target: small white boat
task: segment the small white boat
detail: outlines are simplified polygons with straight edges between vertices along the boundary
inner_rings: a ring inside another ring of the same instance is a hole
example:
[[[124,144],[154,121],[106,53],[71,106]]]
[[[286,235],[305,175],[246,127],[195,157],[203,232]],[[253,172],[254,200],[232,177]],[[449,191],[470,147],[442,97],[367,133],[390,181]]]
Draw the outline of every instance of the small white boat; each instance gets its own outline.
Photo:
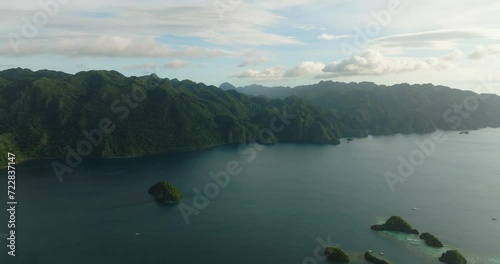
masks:
[[[414,207],[413,209],[412,207],[412,210],[416,210],[418,209]]]
[[[382,252],[379,254],[383,256],[385,254]]]
[[[369,253],[373,253],[373,251],[372,250],[368,250]]]

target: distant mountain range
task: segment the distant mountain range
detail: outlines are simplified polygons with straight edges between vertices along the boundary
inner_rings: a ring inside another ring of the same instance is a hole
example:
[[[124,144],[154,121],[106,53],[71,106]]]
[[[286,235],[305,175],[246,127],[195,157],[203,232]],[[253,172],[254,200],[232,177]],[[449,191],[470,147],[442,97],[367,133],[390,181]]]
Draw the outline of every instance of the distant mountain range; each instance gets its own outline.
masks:
[[[437,129],[452,130],[500,126],[500,98],[495,95],[482,95],[440,86],[403,84],[388,87],[367,83],[350,83],[326,82],[293,88],[285,87],[267,87],[255,85],[239,88],[226,83],[219,88],[188,80],[162,79],[155,75],[139,77],[126,77],[115,71],[97,71],[81,72],[74,75],[47,70],[35,72],[20,68],[0,71],[0,153],[10,152],[17,155],[17,160],[36,158],[57,157],[64,158],[70,153],[77,152],[83,157],[125,157],[160,153],[190,151],[226,144],[235,144],[255,141],[264,144],[283,142],[328,144],[339,144],[342,137],[363,137],[369,134],[384,135],[399,133],[427,133]],[[0,167],[5,166],[7,154],[0,157]]]
[[[367,132],[374,135],[386,135],[400,133],[421,133],[432,132],[437,129],[448,130],[465,130],[500,126],[500,97],[494,94],[477,94],[470,91],[466,91],[428,84],[417,85],[401,84],[391,86],[379,85],[370,82],[354,83],[347,83],[328,81],[322,81],[317,84],[293,87],[267,87],[259,85],[253,85],[236,88],[228,83],[223,83],[220,88],[226,90],[235,90],[239,92],[255,96],[263,96],[271,98],[286,98],[290,96],[296,96],[306,101],[322,108],[326,111],[335,115],[340,121],[339,125],[347,136],[365,136]]]
[[[243,87],[237,88],[231,84],[226,82],[220,85],[219,88],[223,90],[236,90],[239,92],[255,96],[265,96],[271,98],[280,98],[282,99],[297,94],[298,90],[293,89],[290,87],[276,86],[272,87],[268,87],[260,85],[255,84]]]

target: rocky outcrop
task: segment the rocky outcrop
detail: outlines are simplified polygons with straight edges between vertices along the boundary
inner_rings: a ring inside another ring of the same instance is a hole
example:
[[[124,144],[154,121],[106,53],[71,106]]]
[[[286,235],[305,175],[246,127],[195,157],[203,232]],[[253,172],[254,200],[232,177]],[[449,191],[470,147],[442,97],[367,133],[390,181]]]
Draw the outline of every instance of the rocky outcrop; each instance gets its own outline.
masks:
[[[165,203],[178,203],[183,197],[182,193],[175,186],[170,183],[164,181],[154,184],[153,186],[149,188],[148,193],[153,196],[156,200]]]
[[[371,229],[377,231],[387,231],[404,233],[413,234],[419,234],[418,230],[413,228],[409,223],[399,216],[392,216],[392,217],[388,219],[385,223],[386,224],[379,225],[375,225],[371,226]]]
[[[443,245],[441,241],[438,238],[431,234],[426,232],[427,233],[422,233],[420,236],[420,238],[424,240],[426,244],[432,247],[440,248],[444,246]]]
[[[374,255],[370,252],[365,252],[364,256],[366,260],[367,260],[372,263],[379,264],[391,264],[385,260],[379,258]]]
[[[438,260],[447,264],[466,264],[467,262],[465,258],[459,251],[455,250],[450,250],[446,252],[442,254],[442,256]]]
[[[349,256],[340,248],[336,247],[326,247],[324,253],[327,256],[328,260],[336,262],[349,262],[350,260]]]

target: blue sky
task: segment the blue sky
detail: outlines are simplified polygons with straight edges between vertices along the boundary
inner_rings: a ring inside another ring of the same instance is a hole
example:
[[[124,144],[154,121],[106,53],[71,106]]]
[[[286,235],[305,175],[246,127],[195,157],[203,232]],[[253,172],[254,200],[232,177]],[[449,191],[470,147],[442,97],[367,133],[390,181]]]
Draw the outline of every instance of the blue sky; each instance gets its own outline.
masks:
[[[154,73],[162,77],[186,79],[217,85],[226,81],[238,86],[256,83],[272,86],[282,85],[289,86],[314,83],[324,80],[335,80],[349,82],[371,81],[382,84],[409,83],[433,83],[482,92],[495,92],[498,83],[495,79],[496,69],[500,68],[500,16],[500,2],[493,0],[463,1],[395,0],[354,1],[350,0],[319,1],[315,0],[264,1],[248,0],[171,1],[95,0],[82,1],[71,0],[1,1],[0,6],[2,21],[0,28],[0,70],[15,67],[58,70],[73,73],[80,71],[97,69],[116,70],[126,75],[146,75]],[[489,91],[480,85],[483,79],[489,79]]]

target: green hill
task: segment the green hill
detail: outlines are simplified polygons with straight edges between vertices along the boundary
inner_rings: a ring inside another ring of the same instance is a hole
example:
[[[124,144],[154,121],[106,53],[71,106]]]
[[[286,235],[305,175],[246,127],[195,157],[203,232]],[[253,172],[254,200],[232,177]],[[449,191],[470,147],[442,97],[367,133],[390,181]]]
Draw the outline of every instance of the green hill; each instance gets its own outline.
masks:
[[[73,150],[80,151],[81,157],[119,157],[171,152],[191,151],[221,145],[256,141],[265,144],[280,142],[300,142],[338,144],[340,135],[338,127],[322,109],[293,96],[284,100],[253,97],[233,91],[224,91],[218,88],[187,80],[161,79],[155,75],[140,77],[126,77],[115,71],[97,71],[81,72],[75,75],[51,71],[34,72],[24,69],[11,69],[0,72],[0,149],[3,154],[9,151],[17,154],[17,160],[32,158],[63,157]],[[0,167],[6,165],[6,155],[1,155]],[[294,119],[282,121],[287,114],[296,115]],[[90,152],[88,142],[92,143]]]
[[[70,153],[79,152],[83,158],[124,157],[161,153],[191,151],[226,144],[253,142],[268,144],[283,142],[329,144],[339,144],[340,137],[363,137],[369,134],[384,135],[399,133],[421,133],[432,132],[437,129],[450,130],[464,130],[500,126],[500,97],[493,95],[479,95],[472,92],[431,85],[411,85],[379,86],[372,83],[353,83],[323,82],[313,85],[294,87],[274,87],[287,98],[271,98],[238,93],[257,87],[259,92],[275,89],[253,86],[246,89],[239,88],[235,90],[227,83],[223,85],[225,90],[188,80],[162,79],[155,75],[139,77],[126,77],[115,71],[97,71],[81,72],[74,75],[46,70],[35,72],[20,68],[0,71],[0,152],[14,152],[18,161],[25,159],[53,157],[65,158]],[[0,158],[0,167],[5,166],[7,157],[3,154]]]

